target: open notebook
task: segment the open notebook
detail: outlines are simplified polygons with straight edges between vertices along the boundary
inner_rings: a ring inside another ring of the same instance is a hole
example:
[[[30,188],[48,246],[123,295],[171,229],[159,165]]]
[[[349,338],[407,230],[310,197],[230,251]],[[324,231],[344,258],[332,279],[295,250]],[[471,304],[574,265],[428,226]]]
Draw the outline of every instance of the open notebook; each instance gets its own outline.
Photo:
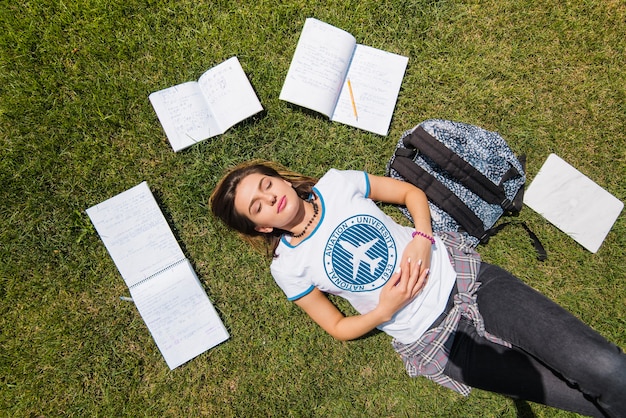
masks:
[[[598,250],[625,205],[619,200],[555,154],[550,154],[546,161],[524,194],[524,203],[537,212],[588,250],[594,253]]]
[[[200,282],[191,264],[184,254],[146,182],[142,183],[86,210],[110,255],[127,285],[133,300],[169,367],[173,369],[228,339],[229,335]]]

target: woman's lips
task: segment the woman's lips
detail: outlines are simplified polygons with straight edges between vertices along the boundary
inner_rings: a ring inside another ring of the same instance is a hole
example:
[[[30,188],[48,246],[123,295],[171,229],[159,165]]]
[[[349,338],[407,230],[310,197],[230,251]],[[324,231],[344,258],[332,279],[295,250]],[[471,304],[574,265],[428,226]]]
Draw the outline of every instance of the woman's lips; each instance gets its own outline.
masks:
[[[286,204],[286,196],[283,196],[280,200],[277,207],[277,213],[279,213],[282,211]]]

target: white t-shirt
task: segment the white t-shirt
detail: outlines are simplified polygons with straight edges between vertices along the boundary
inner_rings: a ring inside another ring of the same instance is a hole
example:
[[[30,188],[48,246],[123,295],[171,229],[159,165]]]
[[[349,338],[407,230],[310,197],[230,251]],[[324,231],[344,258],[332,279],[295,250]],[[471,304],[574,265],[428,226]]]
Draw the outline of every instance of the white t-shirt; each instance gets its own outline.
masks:
[[[358,171],[340,171],[332,169],[321,178],[314,188],[322,209],[320,222],[308,237],[295,246],[290,245],[288,237],[283,237],[276,250],[277,257],[271,262],[271,272],[276,282],[290,300],[297,300],[317,287],[324,292],[345,298],[360,313],[366,313],[378,306],[380,290],[399,266],[404,248],[411,240],[414,229],[400,225],[388,216],[369,198],[369,181],[366,173]],[[412,302],[396,313],[393,319],[377,327],[405,344],[417,340],[443,311],[456,280],[456,275],[442,241],[437,237],[431,255],[430,275],[426,286]]]

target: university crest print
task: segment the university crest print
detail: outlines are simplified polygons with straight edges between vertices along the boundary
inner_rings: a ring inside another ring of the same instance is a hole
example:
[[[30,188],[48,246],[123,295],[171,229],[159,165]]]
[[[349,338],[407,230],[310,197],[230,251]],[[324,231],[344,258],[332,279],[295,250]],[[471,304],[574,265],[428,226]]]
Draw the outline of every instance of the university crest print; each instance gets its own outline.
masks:
[[[396,245],[389,231],[383,223],[374,217],[367,215],[356,215],[342,222],[332,233],[326,245],[324,253],[324,266],[329,279],[340,288],[355,292],[370,291],[383,286],[394,272],[397,260]]]

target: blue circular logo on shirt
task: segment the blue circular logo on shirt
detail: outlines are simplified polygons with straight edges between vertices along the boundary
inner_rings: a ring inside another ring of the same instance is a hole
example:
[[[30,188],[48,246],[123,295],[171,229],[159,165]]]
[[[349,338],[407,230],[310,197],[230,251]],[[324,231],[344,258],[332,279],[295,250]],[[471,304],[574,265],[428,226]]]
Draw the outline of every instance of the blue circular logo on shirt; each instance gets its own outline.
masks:
[[[384,285],[394,272],[397,258],[396,245],[387,227],[377,218],[367,215],[356,215],[341,223],[331,234],[324,251],[324,266],[329,279],[340,288],[355,292],[370,291],[378,288]]]

